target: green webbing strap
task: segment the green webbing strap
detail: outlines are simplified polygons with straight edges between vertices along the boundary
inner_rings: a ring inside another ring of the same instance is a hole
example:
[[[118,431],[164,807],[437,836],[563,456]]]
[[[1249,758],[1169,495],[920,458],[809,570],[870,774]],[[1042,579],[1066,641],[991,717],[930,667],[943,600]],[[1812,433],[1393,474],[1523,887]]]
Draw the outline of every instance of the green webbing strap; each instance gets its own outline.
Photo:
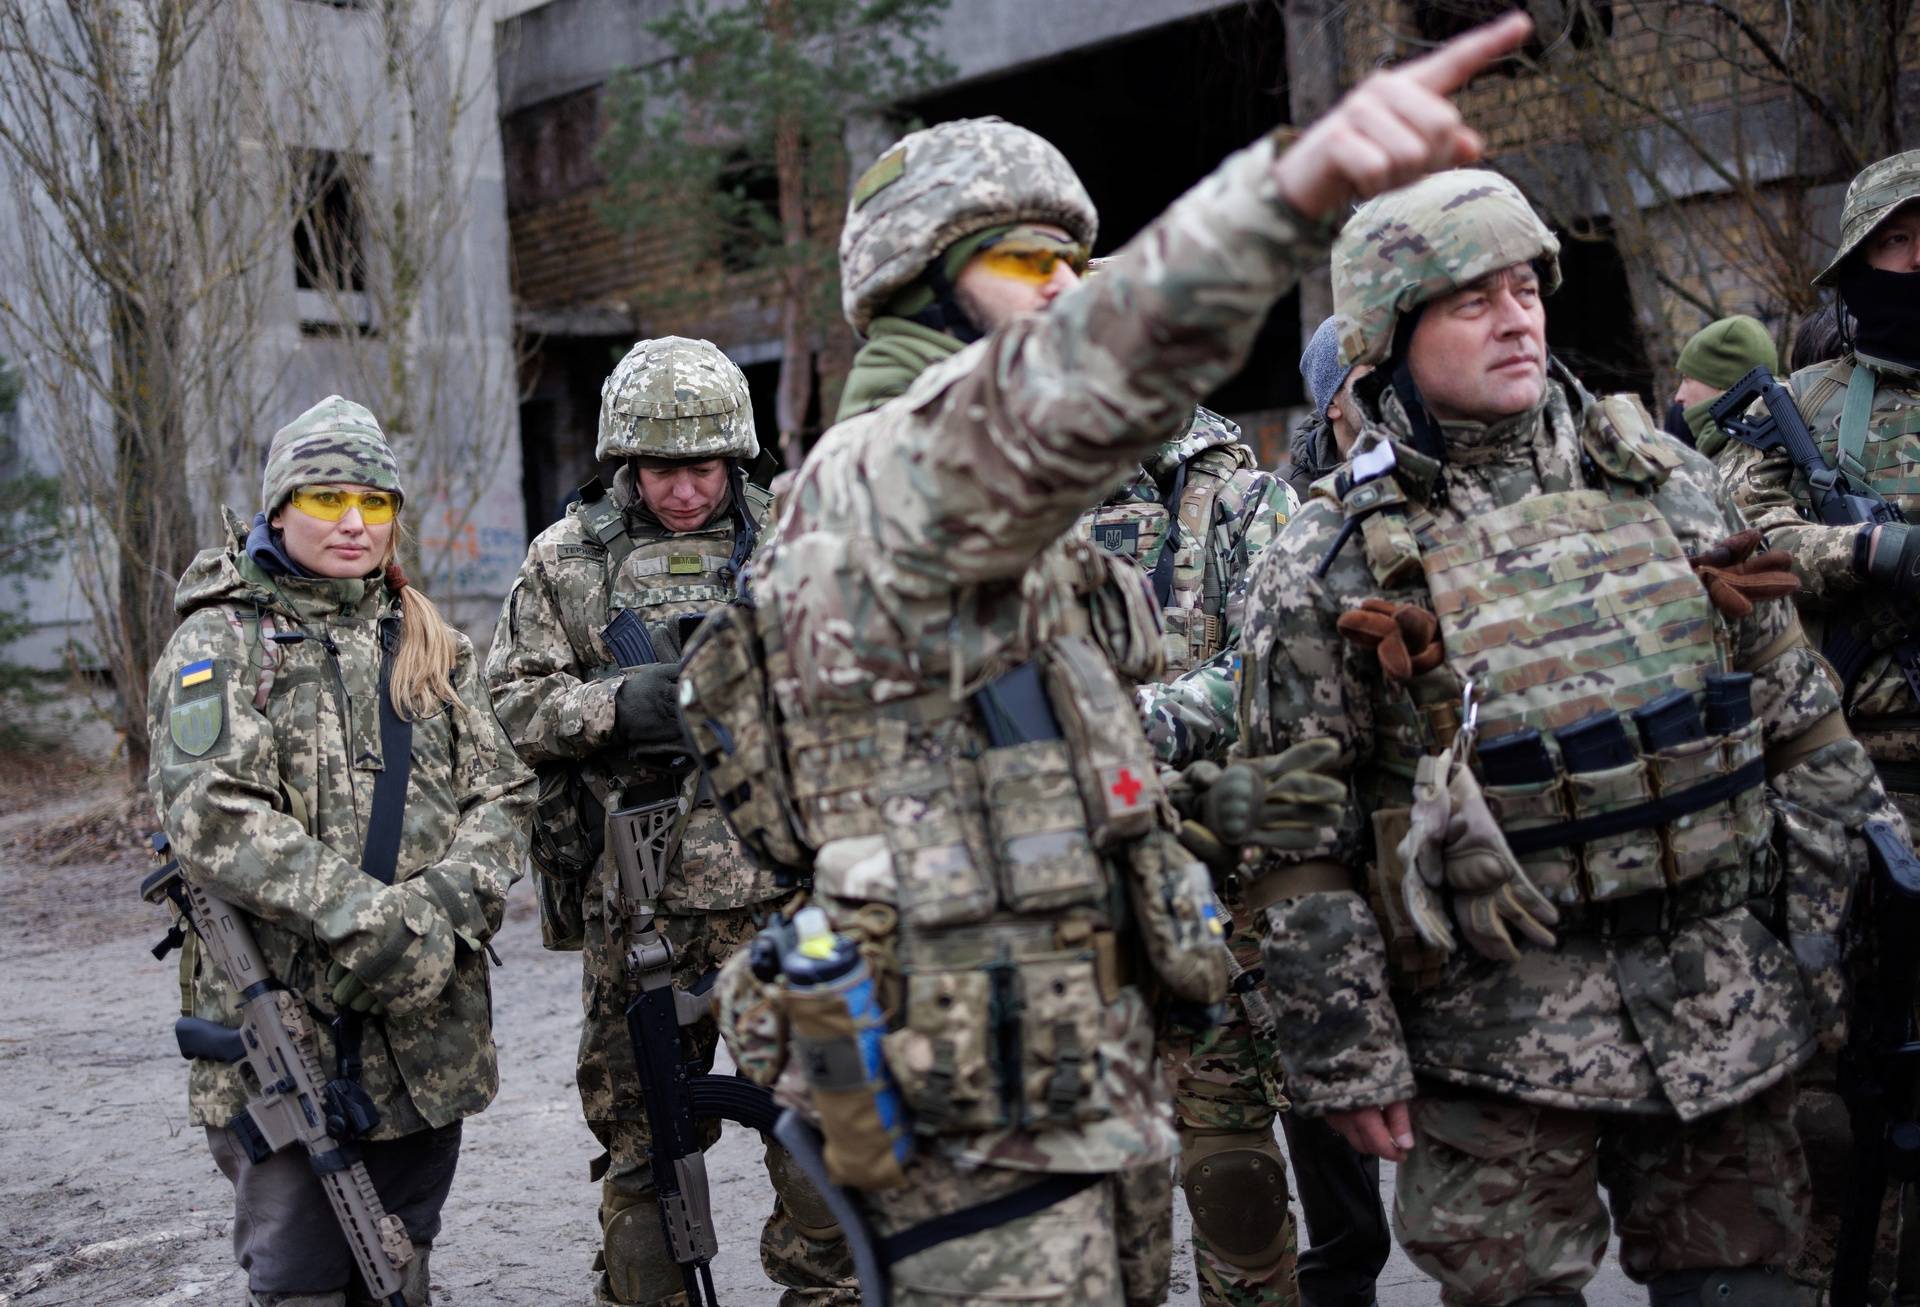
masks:
[[[1844,474],[1864,484],[1869,484],[1863,461],[1874,395],[1877,388],[1877,373],[1863,361],[1856,360],[1848,381],[1839,430],[1836,464]]]

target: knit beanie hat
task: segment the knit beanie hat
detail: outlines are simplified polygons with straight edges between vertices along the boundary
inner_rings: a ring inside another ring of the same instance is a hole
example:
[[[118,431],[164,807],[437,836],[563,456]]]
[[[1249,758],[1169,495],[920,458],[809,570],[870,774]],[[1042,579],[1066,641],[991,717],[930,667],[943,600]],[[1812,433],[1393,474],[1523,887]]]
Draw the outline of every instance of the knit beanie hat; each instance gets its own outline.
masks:
[[[1352,370],[1340,362],[1339,337],[1335,318],[1329,316],[1316,330],[1300,360],[1300,371],[1305,381],[1315,413],[1322,419],[1326,419],[1328,407]]]
[[[1778,371],[1778,354],[1772,338],[1761,322],[1747,315],[1736,315],[1716,321],[1695,334],[1682,349],[1677,362],[1677,370],[1681,375],[1722,391],[1730,388],[1755,367],[1764,365],[1770,373]]]
[[[270,515],[277,511],[298,487],[313,484],[359,484],[404,496],[394,455],[371,411],[358,404],[333,394],[312,407],[275,434],[267,454],[262,483],[262,510]]]

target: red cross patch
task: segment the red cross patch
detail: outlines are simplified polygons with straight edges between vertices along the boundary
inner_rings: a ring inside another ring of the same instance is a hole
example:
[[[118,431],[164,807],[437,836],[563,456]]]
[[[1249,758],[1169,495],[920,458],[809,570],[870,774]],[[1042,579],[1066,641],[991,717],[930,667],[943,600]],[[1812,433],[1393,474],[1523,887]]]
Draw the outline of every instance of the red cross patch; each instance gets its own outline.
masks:
[[[1119,798],[1125,807],[1130,808],[1137,806],[1140,795],[1144,787],[1141,781],[1134,776],[1130,769],[1122,767],[1118,774],[1118,778],[1109,791]]]

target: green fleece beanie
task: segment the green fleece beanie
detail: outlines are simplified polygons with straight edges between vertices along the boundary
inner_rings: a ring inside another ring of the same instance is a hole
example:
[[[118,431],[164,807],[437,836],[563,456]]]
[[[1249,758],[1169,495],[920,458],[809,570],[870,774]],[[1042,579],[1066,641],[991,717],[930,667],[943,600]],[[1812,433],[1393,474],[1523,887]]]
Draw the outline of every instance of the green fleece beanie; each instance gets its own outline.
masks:
[[[371,411],[336,394],[319,402],[274,435],[263,471],[262,510],[270,515],[279,509],[297,488],[313,484],[359,484],[404,496],[395,457]]]
[[[1778,354],[1772,338],[1762,323],[1749,315],[1736,315],[1716,321],[1695,334],[1682,349],[1677,362],[1677,372],[1721,391],[1729,389],[1755,367],[1764,365],[1770,373],[1778,371]]]

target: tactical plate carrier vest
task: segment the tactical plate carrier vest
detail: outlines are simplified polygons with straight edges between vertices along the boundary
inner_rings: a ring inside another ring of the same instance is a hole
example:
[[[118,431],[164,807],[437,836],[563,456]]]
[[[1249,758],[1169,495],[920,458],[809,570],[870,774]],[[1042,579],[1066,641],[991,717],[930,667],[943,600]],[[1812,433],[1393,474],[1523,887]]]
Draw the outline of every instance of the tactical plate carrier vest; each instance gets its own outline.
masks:
[[[1585,438],[1618,442],[1658,476],[1652,485],[1594,470],[1601,487],[1542,494],[1472,518],[1412,507],[1391,482],[1349,486],[1343,500],[1350,514],[1385,501],[1398,511],[1371,511],[1360,524],[1369,568],[1383,586],[1424,580],[1444,641],[1445,664],[1402,688],[1382,678],[1377,689],[1378,766],[1410,784],[1420,756],[1450,744],[1458,727],[1462,691],[1470,682],[1478,697],[1477,763],[1493,812],[1536,885],[1562,908],[1568,930],[1613,919],[1593,906],[1677,893],[1659,919],[1722,911],[1758,892],[1748,871],[1769,867],[1761,724],[1757,719],[1666,747],[1648,745],[1631,713],[1678,690],[1693,700],[1673,707],[1711,721],[1699,705],[1710,674],[1727,671],[1726,632],[1661,505],[1659,490],[1670,471],[1634,405],[1590,400]],[[1398,908],[1399,867],[1389,865],[1405,809],[1376,809],[1376,904],[1402,974],[1430,980],[1442,956],[1419,946]],[[1497,782],[1483,773],[1486,748],[1529,728],[1541,737],[1540,774]],[[1598,769],[1575,757],[1570,726],[1578,722],[1625,741],[1615,757]],[[1600,413],[1608,420],[1603,434],[1592,429]]]
[[[1023,593],[1079,591],[1092,575],[1100,592],[1085,609],[1129,613],[1124,634],[1083,622],[1053,631],[1027,660],[963,699],[942,689],[875,705],[811,711],[800,703],[777,615],[739,601],[709,619],[684,655],[681,714],[717,800],[744,844],[790,877],[816,871],[815,888],[830,901],[862,905],[860,930],[886,943],[878,972],[899,1024],[885,1039],[887,1059],[921,1134],[1071,1127],[1108,1118],[1132,1077],[1153,1075],[1148,1056],[1114,1009],[1142,1013],[1127,967],[1137,939],[1167,988],[1192,1001],[1213,1002],[1225,993],[1222,919],[1206,873],[1177,845],[1151,753],[1111,650],[1152,646],[1151,616],[1129,567],[1069,536],[1046,557],[1070,576],[1023,587]]]
[[[1226,642],[1224,568],[1210,566],[1219,550],[1212,534],[1216,505],[1237,471],[1254,467],[1253,453],[1238,442],[1208,447],[1180,464],[1164,497],[1161,501],[1132,500],[1103,504],[1083,514],[1080,524],[1095,544],[1113,554],[1130,559],[1148,577],[1162,611],[1167,678],[1178,676],[1217,654]]]

